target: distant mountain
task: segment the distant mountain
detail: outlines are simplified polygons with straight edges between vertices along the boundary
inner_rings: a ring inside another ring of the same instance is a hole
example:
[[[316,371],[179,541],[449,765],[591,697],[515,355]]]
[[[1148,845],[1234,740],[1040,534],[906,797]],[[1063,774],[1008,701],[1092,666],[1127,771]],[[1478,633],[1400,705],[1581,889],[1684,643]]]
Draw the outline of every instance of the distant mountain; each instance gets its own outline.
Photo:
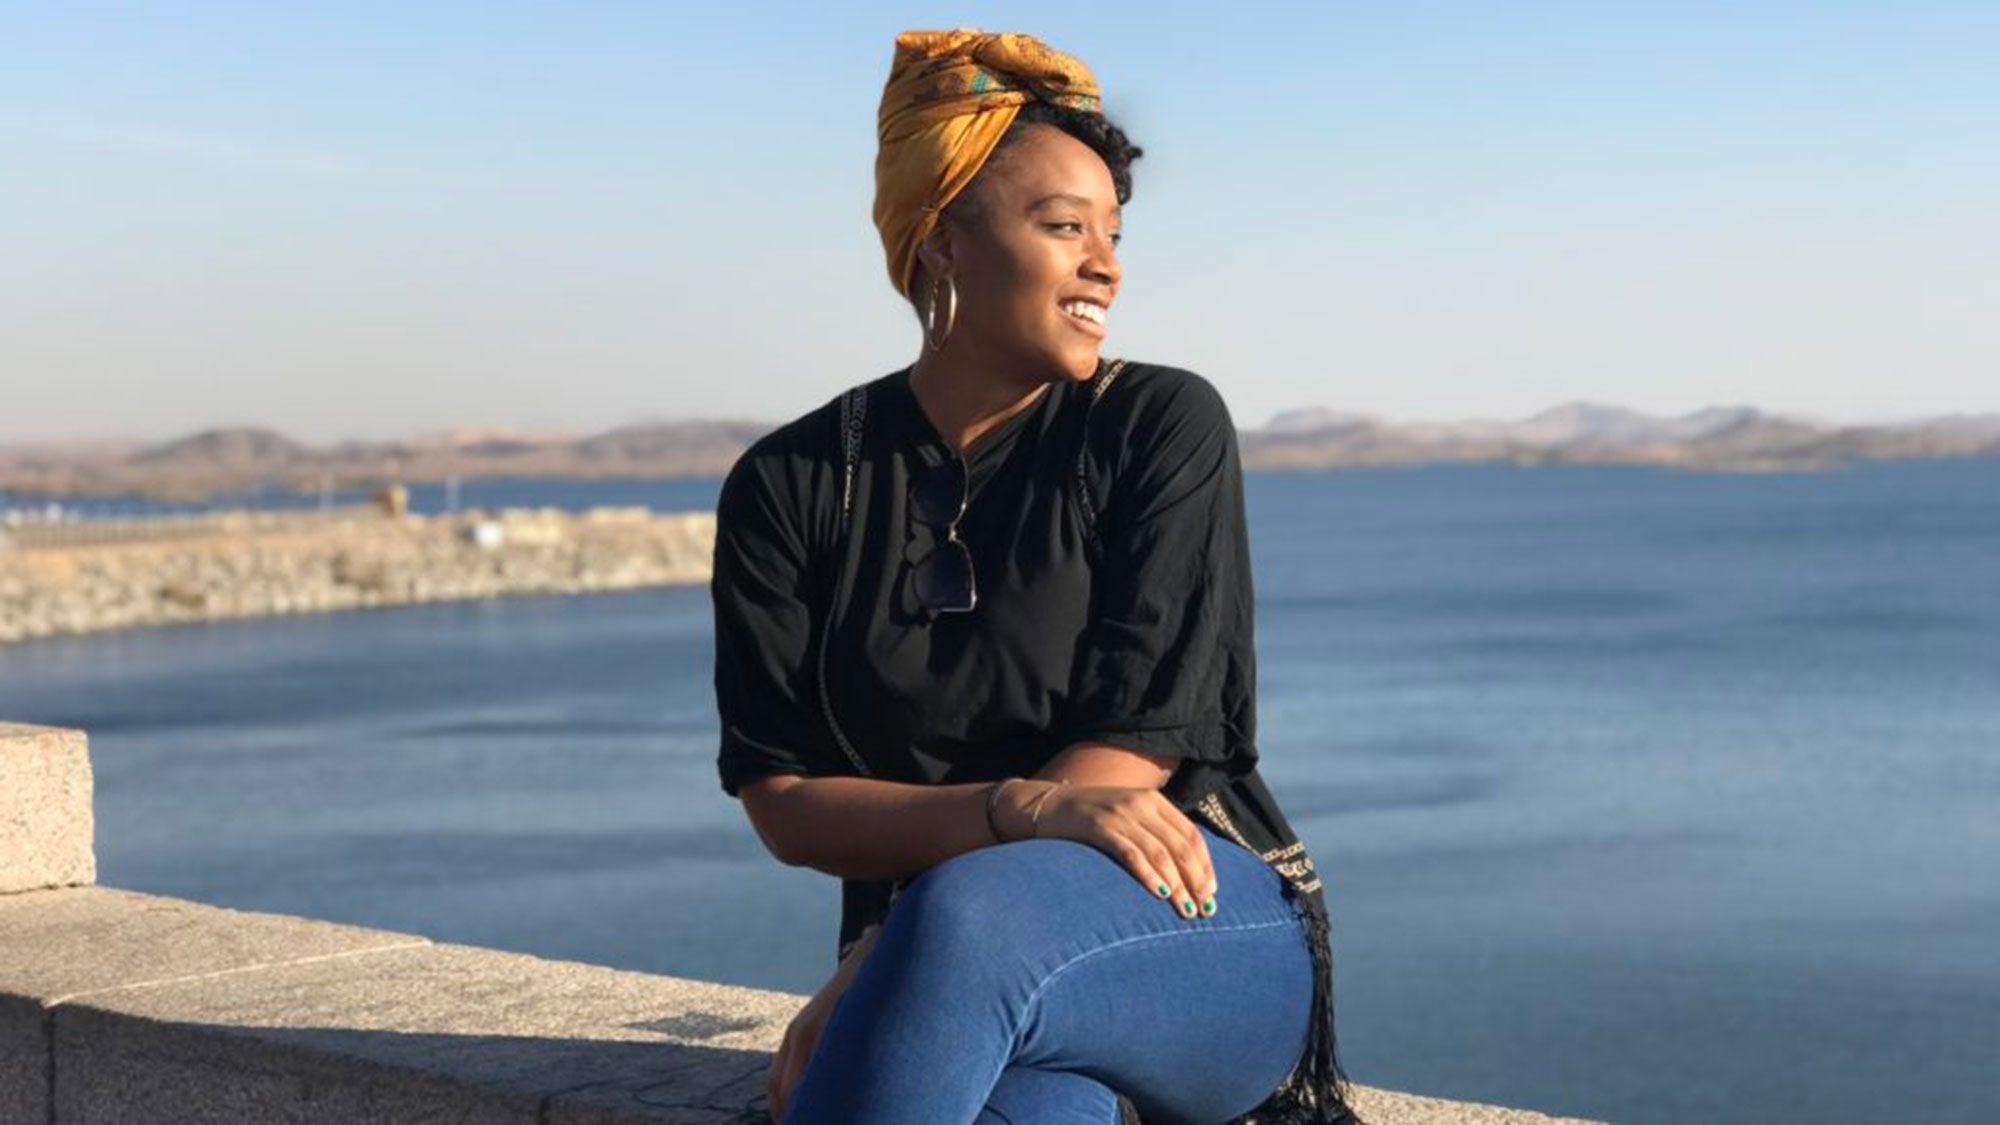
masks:
[[[1243,462],[1249,468],[1309,468],[1367,464],[1406,464],[1433,461],[1507,461],[1533,463],[1628,461],[1709,470],[1817,469],[1857,459],[2000,456],[2000,414],[1960,415],[1890,426],[1829,426],[1768,414],[1748,406],[1714,406],[1677,417],[1659,417],[1610,405],[1573,401],[1519,420],[1394,423],[1316,408],[1288,411],[1274,417],[1272,426],[1242,433]]]
[[[1672,440],[1690,441],[1697,440],[1716,434],[1753,425],[1763,416],[1757,409],[1746,406],[1711,406],[1665,422],[1665,434]]]
[[[1934,432],[1973,438],[2000,438],[2000,413],[1964,414],[1940,416],[1917,423],[1907,423],[1903,428],[1918,428]]]
[[[1525,443],[1557,447],[1624,448],[1657,440],[1660,421],[1639,412],[1613,406],[1579,402],[1557,406],[1536,414],[1510,427],[1514,439]]]
[[[573,455],[583,460],[598,463],[669,460],[698,464],[721,464],[723,472],[750,443],[773,427],[763,423],[702,421],[673,421],[641,424],[618,428],[574,444]]]
[[[128,458],[129,464],[164,469],[190,468],[197,470],[231,472],[279,471],[310,458],[311,450],[272,430],[247,427],[208,430],[139,451]]]
[[[561,477],[722,475],[749,444],[774,427],[761,422],[696,420],[639,423],[588,436],[493,429],[453,429],[382,442],[348,441],[322,448],[310,447],[273,430],[251,427],[214,428],[158,444],[123,442],[44,444],[0,448],[0,490],[26,495],[136,493],[171,499],[198,499],[211,493],[266,485],[312,492],[323,482],[365,487],[396,480],[411,482],[507,475]]]
[[[1268,434],[1308,434],[1372,423],[1372,419],[1365,415],[1336,411],[1322,406],[1285,411],[1273,416],[1262,431]]]
[[[419,434],[403,439],[400,444],[411,450],[471,451],[510,448],[523,449],[559,444],[575,440],[575,435],[566,433],[532,432],[509,428],[489,427],[462,427]]]
[[[150,445],[145,441],[129,438],[105,438],[58,441],[35,441],[0,445],[0,476],[24,466],[49,466],[82,461],[98,461],[123,459]]]
[[[109,441],[0,446],[0,490],[33,496],[128,492],[189,498],[261,484],[315,491],[324,480],[348,486],[494,476],[663,477],[723,474],[773,424],[740,420],[643,421],[590,435],[487,429],[445,430],[384,442],[347,442],[316,449],[267,428],[218,427],[160,444]],[[1571,401],[1518,420],[1400,422],[1318,406],[1288,410],[1239,435],[1243,464],[1250,469],[1318,468],[1453,461],[1495,461],[1534,464],[1620,462],[1720,471],[1819,469],[1870,458],[2000,457],[2000,413],[1947,415],[1913,422],[1854,426],[1825,425],[1766,413],[1745,405],[1713,406],[1676,417],[1659,417],[1608,404]]]

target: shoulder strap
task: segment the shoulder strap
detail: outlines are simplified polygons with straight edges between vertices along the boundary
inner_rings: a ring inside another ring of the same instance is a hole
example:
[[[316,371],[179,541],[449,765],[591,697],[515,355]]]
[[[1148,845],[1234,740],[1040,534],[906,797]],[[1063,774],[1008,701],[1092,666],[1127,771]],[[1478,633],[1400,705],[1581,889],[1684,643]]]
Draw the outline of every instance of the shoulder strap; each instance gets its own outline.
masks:
[[[844,460],[842,523],[844,527],[852,508],[852,497],[854,481],[861,448],[867,397],[867,383],[851,388],[842,394],[840,410]]]
[[[1090,414],[1095,405],[1125,366],[1126,361],[1122,358],[1109,361],[1092,382],[1090,402],[1086,406],[1073,477],[1077,503],[1084,522],[1087,550],[1094,562],[1102,551],[1096,533],[1097,508],[1091,496],[1086,468],[1087,461]]]
[[[849,389],[841,395],[840,410],[843,451],[843,490],[841,519],[835,538],[836,545],[844,545],[850,531],[854,484],[864,436],[868,384],[863,383]],[[832,609],[829,605],[819,646],[816,680],[823,714],[837,742],[859,776],[872,778],[874,772],[847,738],[834,715],[825,672],[825,654],[831,638]],[[870,912],[875,922],[861,930],[863,934],[884,918],[908,882],[916,876],[905,879],[882,881],[843,880],[843,904],[848,891],[859,891],[865,896],[878,896],[879,905]],[[859,935],[837,947],[836,962],[844,962],[860,939]],[[842,552],[837,550],[833,562],[833,588],[837,593]]]
[[[868,386],[864,383],[844,391],[840,399],[840,419],[843,447],[843,489],[841,518],[835,529],[832,550],[827,554],[828,599],[816,656],[816,680],[822,712],[836,741],[858,775],[866,777],[874,775],[867,763],[846,737],[833,713],[825,669],[827,648],[831,640],[831,628],[850,527],[854,484],[861,448]]]

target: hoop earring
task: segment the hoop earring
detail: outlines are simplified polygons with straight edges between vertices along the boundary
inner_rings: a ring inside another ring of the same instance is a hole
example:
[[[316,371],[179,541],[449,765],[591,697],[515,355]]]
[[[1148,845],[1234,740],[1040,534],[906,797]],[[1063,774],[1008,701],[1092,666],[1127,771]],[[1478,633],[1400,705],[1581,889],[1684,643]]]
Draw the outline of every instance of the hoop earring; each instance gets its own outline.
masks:
[[[942,336],[936,334],[937,306],[937,284],[932,285],[924,321],[924,334],[927,347],[933,351],[941,350],[955,325],[957,298],[955,281],[949,274],[941,280],[947,291],[945,326]]]

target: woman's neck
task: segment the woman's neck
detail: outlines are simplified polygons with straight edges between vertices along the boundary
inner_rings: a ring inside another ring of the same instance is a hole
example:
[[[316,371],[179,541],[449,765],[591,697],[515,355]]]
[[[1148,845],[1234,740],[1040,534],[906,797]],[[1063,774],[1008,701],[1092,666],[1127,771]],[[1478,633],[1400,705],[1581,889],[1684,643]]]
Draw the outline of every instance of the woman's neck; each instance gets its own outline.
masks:
[[[985,365],[928,351],[911,368],[908,379],[914,397],[936,431],[961,457],[988,432],[1038,401],[1051,384],[1045,380],[1024,381],[997,365]]]

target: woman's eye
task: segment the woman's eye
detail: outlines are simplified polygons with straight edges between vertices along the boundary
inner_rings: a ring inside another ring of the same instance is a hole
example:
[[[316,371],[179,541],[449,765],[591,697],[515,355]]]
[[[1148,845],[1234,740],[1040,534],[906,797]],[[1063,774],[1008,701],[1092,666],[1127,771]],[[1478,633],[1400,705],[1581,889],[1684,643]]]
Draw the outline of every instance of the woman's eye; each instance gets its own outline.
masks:
[[[1064,230],[1074,230],[1081,234],[1083,224],[1075,221],[1050,224],[1051,229]],[[1122,233],[1114,232],[1109,237],[1114,248],[1122,243]]]

